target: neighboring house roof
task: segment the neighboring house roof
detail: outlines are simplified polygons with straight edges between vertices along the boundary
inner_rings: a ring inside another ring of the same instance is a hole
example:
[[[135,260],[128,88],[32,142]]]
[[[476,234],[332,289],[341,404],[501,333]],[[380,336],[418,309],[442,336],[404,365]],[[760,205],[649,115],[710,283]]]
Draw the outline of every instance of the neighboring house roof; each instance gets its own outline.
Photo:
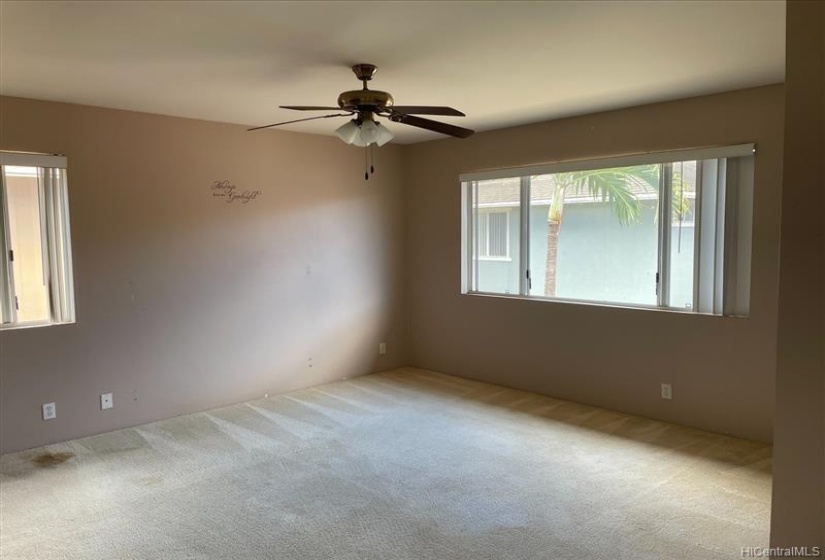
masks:
[[[512,206],[517,206],[520,198],[520,177],[507,178],[479,181],[478,201],[479,207]],[[550,175],[532,176],[531,181],[531,202],[535,205],[550,205],[556,184],[554,175]],[[570,188],[565,193],[565,203],[578,203],[601,202],[601,199],[595,199],[586,187]],[[644,200],[656,199],[658,195],[658,189],[640,182],[631,185],[630,190],[636,198]],[[695,196],[693,185],[695,185],[695,167],[691,170],[685,169],[686,189],[685,194],[688,198]]]

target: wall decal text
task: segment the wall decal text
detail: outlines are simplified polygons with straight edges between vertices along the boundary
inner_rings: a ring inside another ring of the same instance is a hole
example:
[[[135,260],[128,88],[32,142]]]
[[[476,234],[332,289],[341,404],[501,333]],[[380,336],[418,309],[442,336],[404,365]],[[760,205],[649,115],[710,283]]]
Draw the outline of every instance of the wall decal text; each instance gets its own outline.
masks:
[[[240,202],[242,204],[246,204],[262,195],[262,191],[258,190],[242,190],[228,180],[215,180],[210,187],[212,197],[223,198],[226,203]]]

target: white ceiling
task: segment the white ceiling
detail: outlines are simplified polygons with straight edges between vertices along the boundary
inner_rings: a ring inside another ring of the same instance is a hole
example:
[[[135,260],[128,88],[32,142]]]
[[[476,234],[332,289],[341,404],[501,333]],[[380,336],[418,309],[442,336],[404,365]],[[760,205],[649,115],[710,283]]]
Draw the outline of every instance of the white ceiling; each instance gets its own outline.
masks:
[[[465,111],[468,117],[440,119],[481,131],[572,115],[784,81],[785,7],[782,1],[665,1],[333,2],[257,2],[23,1],[1,0],[0,5],[0,94],[76,103],[250,125],[266,124],[310,115],[276,108],[283,104],[335,105],[338,92],[361,87],[348,67],[363,61],[380,67],[370,87],[391,92],[399,105],[444,104]],[[435,133],[391,123],[398,142],[409,143],[441,137]],[[283,127],[297,131],[330,135],[338,125],[332,118]]]

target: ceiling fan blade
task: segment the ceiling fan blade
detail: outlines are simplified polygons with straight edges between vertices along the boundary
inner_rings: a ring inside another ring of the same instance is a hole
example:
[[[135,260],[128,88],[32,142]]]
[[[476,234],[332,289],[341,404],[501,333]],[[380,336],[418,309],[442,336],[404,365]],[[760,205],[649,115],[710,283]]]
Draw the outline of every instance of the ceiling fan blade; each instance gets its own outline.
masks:
[[[316,106],[280,106],[280,108],[294,110],[303,111],[326,110],[340,110],[340,107]]]
[[[473,130],[468,129],[444,123],[410,115],[406,115],[401,113],[394,113],[389,116],[391,121],[405,124],[459,138],[466,138],[474,134]]]
[[[440,115],[443,116],[456,116],[463,117],[467,115],[451,107],[439,106],[392,106],[388,110],[408,114]]]
[[[313,120],[329,118],[334,117],[351,116],[353,113],[341,113],[339,114],[333,114],[315,117],[306,118],[282,122],[247,129],[247,131],[251,131],[273,127],[281,125]]]

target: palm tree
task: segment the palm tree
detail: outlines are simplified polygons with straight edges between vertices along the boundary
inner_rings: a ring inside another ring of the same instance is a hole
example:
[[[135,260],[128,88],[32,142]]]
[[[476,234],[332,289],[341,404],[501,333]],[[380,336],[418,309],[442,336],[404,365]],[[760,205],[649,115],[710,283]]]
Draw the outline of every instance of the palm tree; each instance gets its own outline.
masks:
[[[544,295],[550,297],[556,295],[556,284],[559,234],[561,227],[566,193],[589,194],[593,199],[611,203],[615,215],[621,225],[627,226],[639,223],[640,209],[639,202],[635,193],[639,191],[658,191],[660,166],[655,164],[630,167],[553,173],[553,195],[548,214],[548,222],[545,285]]]

